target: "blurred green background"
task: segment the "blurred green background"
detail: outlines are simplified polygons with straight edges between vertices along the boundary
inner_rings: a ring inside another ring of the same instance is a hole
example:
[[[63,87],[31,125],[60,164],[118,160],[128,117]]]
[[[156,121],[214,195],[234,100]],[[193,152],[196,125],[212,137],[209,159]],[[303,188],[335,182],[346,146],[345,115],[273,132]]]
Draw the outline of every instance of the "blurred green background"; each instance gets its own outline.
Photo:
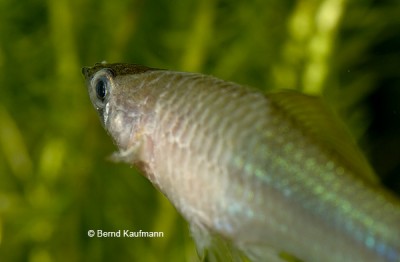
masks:
[[[200,72],[263,89],[291,88],[314,94],[322,94],[348,125],[386,186],[400,195],[400,1],[344,0],[304,0],[300,1],[278,0],[229,1],[205,0],[201,1],[87,0],[24,0],[18,1],[0,0],[0,261],[190,261],[196,261],[196,253],[185,223],[168,202],[151,184],[132,167],[113,163],[105,159],[116,149],[103,129],[89,100],[81,71],[81,66],[89,66],[101,61],[138,63],[153,67]],[[165,238],[89,238],[86,233],[89,229],[112,231],[122,229],[164,232]]]

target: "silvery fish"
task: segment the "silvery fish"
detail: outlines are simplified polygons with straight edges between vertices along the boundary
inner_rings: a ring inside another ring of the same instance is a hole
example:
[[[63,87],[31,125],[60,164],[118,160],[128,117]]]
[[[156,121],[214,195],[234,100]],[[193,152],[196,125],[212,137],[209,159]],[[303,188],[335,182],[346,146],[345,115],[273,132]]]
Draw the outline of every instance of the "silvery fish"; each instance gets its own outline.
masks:
[[[99,115],[103,125],[119,149],[114,158],[140,167],[151,182],[166,196],[189,223],[200,254],[206,254],[216,260],[224,260],[222,252],[218,253],[218,245],[231,253],[229,259],[249,259],[253,261],[391,261],[400,261],[400,200],[381,186],[370,166],[341,122],[318,98],[290,91],[263,93],[254,89],[201,74],[161,70],[133,64],[101,64],[81,69],[87,82],[90,98]]]

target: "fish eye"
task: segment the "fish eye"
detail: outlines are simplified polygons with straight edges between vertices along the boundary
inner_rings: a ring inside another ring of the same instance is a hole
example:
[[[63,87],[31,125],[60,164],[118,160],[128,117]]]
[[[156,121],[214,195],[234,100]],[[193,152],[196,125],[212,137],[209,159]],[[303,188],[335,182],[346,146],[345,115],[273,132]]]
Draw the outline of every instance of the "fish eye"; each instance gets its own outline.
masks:
[[[92,101],[96,107],[97,108],[103,108],[108,99],[111,90],[113,85],[113,78],[114,76],[111,70],[107,69],[103,69],[99,71],[92,77],[90,87],[91,85],[90,92],[90,96]]]
[[[97,81],[97,82],[95,86],[96,95],[99,100],[103,102],[104,102],[105,98],[107,94],[107,79],[106,79],[103,77]]]

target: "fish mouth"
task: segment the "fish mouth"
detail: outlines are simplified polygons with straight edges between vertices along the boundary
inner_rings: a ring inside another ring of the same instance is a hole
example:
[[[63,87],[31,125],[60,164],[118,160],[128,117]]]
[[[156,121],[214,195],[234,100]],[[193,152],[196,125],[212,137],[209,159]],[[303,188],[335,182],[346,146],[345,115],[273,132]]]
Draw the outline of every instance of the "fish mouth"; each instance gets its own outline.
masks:
[[[81,72],[84,77],[86,81],[90,81],[93,77],[95,73],[99,70],[98,64],[94,65],[96,66],[90,67],[82,67]]]
[[[85,78],[85,79],[89,79],[90,78],[89,74],[90,68],[88,67],[83,67],[81,71]]]
[[[106,62],[102,62],[100,63],[96,63],[94,66],[90,67],[82,67],[81,72],[85,78],[86,80],[90,80],[94,75],[97,72],[102,69],[107,67],[108,64]]]

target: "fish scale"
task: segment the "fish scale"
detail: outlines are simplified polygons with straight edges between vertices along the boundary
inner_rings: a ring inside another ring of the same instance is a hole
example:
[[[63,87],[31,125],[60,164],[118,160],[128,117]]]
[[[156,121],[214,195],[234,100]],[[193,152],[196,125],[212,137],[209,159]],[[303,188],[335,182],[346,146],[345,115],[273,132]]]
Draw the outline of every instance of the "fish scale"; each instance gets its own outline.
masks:
[[[277,261],[285,260],[283,254],[306,261],[400,261],[400,200],[379,185],[371,168],[341,124],[319,99],[294,92],[284,91],[265,94],[260,91],[200,74],[176,72],[126,64],[97,64],[91,68],[84,68],[83,72],[87,80],[90,98],[98,111],[103,124],[120,150],[116,157],[125,162],[142,166],[146,175],[167,197],[190,224],[200,251],[204,249],[215,250],[212,245],[214,238],[219,237],[254,261],[263,261],[268,258]],[[104,86],[106,96],[100,90]]]

